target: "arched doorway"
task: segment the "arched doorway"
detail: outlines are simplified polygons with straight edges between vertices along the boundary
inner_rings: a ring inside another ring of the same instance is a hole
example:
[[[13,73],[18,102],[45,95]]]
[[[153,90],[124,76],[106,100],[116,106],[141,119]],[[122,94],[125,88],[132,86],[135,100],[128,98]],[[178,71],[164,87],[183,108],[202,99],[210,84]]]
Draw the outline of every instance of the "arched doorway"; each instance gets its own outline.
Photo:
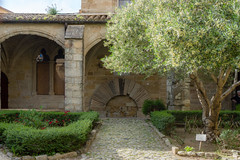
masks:
[[[2,72],[1,73],[1,108],[3,109],[7,109],[8,107],[8,79],[6,75]]]
[[[148,91],[143,88],[143,86],[130,79],[118,78],[116,78],[112,80],[101,84],[97,90],[94,93],[91,99],[90,104],[90,110],[101,112],[107,117],[137,117],[141,116],[142,113],[141,108],[143,104],[144,100],[149,99],[149,95]]]
[[[133,99],[128,96],[118,96],[114,97],[110,100],[109,101],[106,106],[106,117],[137,117],[137,112],[138,110],[137,105]]]

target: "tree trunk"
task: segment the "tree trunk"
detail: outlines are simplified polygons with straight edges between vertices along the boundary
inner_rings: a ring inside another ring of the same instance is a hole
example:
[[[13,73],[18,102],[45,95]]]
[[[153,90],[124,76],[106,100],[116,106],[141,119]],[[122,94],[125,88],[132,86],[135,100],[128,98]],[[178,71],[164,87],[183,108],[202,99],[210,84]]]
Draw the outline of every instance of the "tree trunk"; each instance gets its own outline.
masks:
[[[203,120],[204,128],[204,132],[207,136],[207,139],[210,141],[214,141],[220,134],[218,127],[218,121],[219,115],[221,108],[221,103],[217,104],[216,104],[212,106],[209,107],[212,108],[208,113],[203,113],[204,114],[208,116],[204,119]],[[202,111],[204,112],[204,110]]]

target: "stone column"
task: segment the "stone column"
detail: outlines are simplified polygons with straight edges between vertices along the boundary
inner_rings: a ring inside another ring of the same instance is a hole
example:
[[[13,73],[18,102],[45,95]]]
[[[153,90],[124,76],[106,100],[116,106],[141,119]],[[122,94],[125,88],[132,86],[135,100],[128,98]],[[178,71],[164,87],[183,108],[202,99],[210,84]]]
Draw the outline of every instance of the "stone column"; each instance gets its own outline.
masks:
[[[50,82],[49,91],[49,95],[54,95],[55,94],[54,91],[54,64],[55,62],[54,61],[50,61],[49,63],[49,67],[50,71],[49,74],[50,80],[49,78]]]
[[[191,81],[190,78],[185,78],[183,84],[182,91],[183,89],[182,93],[183,91],[183,105],[182,109],[183,111],[190,110],[190,85]]]
[[[82,111],[83,111],[83,39],[84,25],[68,25],[65,36],[65,110],[68,110],[73,112]]]

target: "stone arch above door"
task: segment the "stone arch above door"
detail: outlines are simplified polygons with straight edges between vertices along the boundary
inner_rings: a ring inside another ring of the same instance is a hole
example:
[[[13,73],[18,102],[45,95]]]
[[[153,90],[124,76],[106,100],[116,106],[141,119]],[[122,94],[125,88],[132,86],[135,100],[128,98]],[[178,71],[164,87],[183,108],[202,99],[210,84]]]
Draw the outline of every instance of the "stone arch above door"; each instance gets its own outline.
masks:
[[[99,87],[94,93],[90,101],[90,110],[98,111],[102,114],[106,114],[106,106],[111,99],[118,96],[128,96],[132,99],[133,99],[137,106],[138,110],[137,117],[141,116],[141,110],[144,100],[149,99],[150,99],[150,97],[148,91],[141,86],[141,85],[130,79],[119,78],[104,83],[99,86]]]

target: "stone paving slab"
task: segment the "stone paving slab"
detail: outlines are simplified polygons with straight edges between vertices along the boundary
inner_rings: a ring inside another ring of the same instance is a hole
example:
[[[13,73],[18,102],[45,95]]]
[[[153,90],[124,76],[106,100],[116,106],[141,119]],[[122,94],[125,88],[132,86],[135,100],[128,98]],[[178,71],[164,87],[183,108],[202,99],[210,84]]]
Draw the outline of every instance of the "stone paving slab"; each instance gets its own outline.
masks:
[[[172,153],[170,148],[166,146],[166,145],[162,139],[160,139],[156,132],[143,120],[139,119],[104,119],[103,124],[95,140],[89,150],[89,152],[81,156],[81,160],[165,160],[196,159],[194,158],[190,158],[175,156]]]

